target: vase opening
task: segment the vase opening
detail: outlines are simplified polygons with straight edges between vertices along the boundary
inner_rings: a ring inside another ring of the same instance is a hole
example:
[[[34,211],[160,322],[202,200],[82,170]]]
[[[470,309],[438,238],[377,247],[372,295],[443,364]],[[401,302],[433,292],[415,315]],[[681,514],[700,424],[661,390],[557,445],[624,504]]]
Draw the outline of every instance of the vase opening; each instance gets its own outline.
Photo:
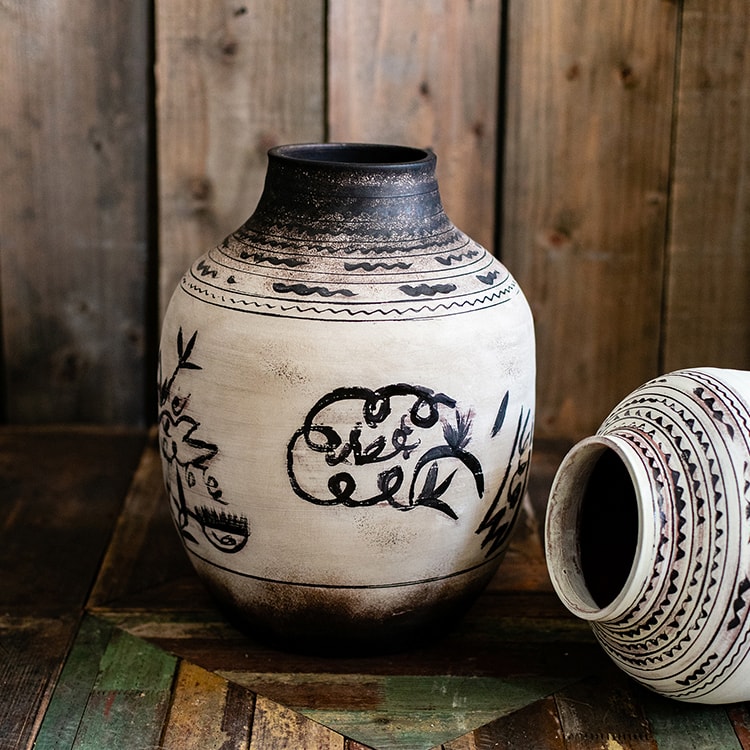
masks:
[[[434,154],[427,150],[406,146],[382,144],[337,143],[313,143],[311,144],[295,144],[281,146],[271,149],[270,154],[289,160],[300,162],[355,165],[361,168],[371,167],[403,166],[411,164],[428,162],[434,158]]]
[[[614,601],[625,586],[634,563],[637,548],[639,524],[637,503],[632,480],[626,467],[619,456],[611,448],[605,448],[595,462],[584,487],[579,514],[579,537],[581,570],[586,585],[595,603],[603,609]]]
[[[629,448],[618,440],[600,436],[594,436],[580,442],[564,459],[553,482],[547,515],[545,532],[548,566],[553,585],[565,605],[578,616],[590,620],[608,619],[627,606],[645,569],[653,562],[649,559],[653,529],[643,518],[642,484],[639,465],[629,454]]]

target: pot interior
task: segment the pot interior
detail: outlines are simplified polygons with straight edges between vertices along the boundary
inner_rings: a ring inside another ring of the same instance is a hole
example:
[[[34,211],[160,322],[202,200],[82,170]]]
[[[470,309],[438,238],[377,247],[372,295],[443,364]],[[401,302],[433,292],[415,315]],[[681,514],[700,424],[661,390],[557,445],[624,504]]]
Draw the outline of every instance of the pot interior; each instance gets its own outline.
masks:
[[[605,447],[593,464],[589,475],[584,484],[578,518],[578,539],[581,570],[586,587],[594,601],[600,608],[605,608],[615,600],[624,588],[635,560],[639,533],[638,509],[635,489],[628,469],[614,450]]]

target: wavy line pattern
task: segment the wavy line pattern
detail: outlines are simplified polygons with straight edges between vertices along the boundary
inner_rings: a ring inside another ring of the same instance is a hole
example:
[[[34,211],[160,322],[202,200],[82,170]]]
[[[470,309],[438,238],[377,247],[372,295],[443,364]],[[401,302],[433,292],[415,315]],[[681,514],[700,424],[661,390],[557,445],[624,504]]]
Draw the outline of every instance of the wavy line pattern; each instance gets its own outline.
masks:
[[[405,285],[399,286],[399,289],[406,294],[413,297],[422,296],[434,296],[438,294],[448,294],[456,290],[456,284],[441,284],[431,285],[424,283],[417,286]]]
[[[278,293],[285,293],[294,294],[302,296],[318,295],[324,297],[342,296],[349,297],[356,296],[354,292],[348,289],[338,289],[332,290],[322,286],[309,287],[303,283],[290,284],[286,284],[282,282],[277,282],[273,284],[273,290]]]
[[[479,255],[479,250],[470,250],[463,253],[455,254],[451,254],[447,256],[439,257],[441,256],[436,256],[435,260],[442,265],[449,266],[454,262],[459,262],[465,258],[470,259]]]
[[[378,270],[392,270],[396,269],[405,270],[409,269],[413,264],[401,261],[393,263],[380,262],[372,263],[364,261],[362,262],[345,262],[344,265],[345,270],[350,271],[362,270],[365,271],[370,272]]]
[[[199,279],[184,277],[181,284],[185,292],[209,304],[237,309],[251,314],[278,315],[286,317],[311,316],[328,317],[355,322],[362,322],[374,319],[410,319],[416,317],[437,317],[454,315],[469,312],[478,307],[499,305],[512,300],[519,291],[517,284],[513,282],[485,294],[473,296],[467,299],[444,301],[437,301],[416,306],[403,306],[394,301],[381,304],[344,304],[340,307],[324,307],[317,305],[283,304],[272,298],[239,297],[210,290],[199,283]]]
[[[307,265],[308,262],[299,258],[294,258],[278,257],[256,253],[251,256],[256,263],[268,263],[275,266],[279,266],[283,265],[292,268]]]

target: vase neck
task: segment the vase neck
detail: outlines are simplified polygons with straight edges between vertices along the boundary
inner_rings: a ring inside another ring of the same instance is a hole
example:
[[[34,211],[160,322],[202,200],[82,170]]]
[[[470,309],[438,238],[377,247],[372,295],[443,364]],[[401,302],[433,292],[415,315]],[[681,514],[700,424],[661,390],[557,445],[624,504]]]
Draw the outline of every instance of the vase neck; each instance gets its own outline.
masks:
[[[596,622],[612,621],[634,608],[646,595],[655,564],[658,537],[659,497],[653,474],[643,453],[627,439],[614,435],[597,435],[579,442],[563,460],[553,483],[548,506],[546,538],[548,563],[553,585],[564,604],[579,617]]]
[[[443,210],[435,172],[436,156],[430,151],[400,146],[357,144],[305,144],[276,147],[269,152],[267,174],[263,192],[256,210],[242,229],[249,233],[274,233],[293,239],[303,237],[314,231],[318,238],[324,236],[345,238],[355,232],[360,240],[368,234],[374,239],[403,234],[408,245],[408,235],[414,235],[416,243],[425,238],[449,231],[452,227]]]
[[[432,151],[402,146],[369,144],[327,143],[278,146],[270,150],[265,187],[273,191],[304,193],[322,193],[348,197],[406,197],[436,192],[437,186],[435,174],[436,156]]]

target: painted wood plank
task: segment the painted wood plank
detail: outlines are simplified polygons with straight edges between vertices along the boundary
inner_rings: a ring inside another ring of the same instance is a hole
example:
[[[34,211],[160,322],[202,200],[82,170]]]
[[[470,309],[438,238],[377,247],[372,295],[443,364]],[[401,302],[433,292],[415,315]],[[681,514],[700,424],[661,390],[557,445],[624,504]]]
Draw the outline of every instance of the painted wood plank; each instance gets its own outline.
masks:
[[[629,678],[612,666],[610,670],[557,692],[555,698],[566,750],[598,750],[603,747],[618,747],[622,750],[657,750],[657,744],[652,732],[651,727],[642,707],[643,693]]]
[[[0,749],[13,750],[30,747],[48,703],[76,626],[76,619],[69,617],[41,618],[13,616],[0,609],[0,697]]]
[[[255,700],[254,694],[225,680],[219,676],[184,661],[180,666],[174,690],[168,719],[161,746],[165,750],[247,750],[248,746]]]
[[[93,617],[88,617],[84,619],[56,686],[34,744],[35,750],[69,750],[73,747],[89,697],[99,674],[100,663],[112,633],[113,626]]]
[[[344,745],[344,750],[375,750],[361,743],[346,737]]]
[[[142,432],[104,429],[26,428],[0,429],[0,571],[3,577],[0,592],[0,611],[39,616],[79,612],[84,603],[110,536],[143,444]]]
[[[538,360],[538,436],[573,440],[593,432],[621,397],[658,372],[667,216],[678,7],[677,3],[612,0],[583,3],[573,0],[554,2],[512,0],[508,7],[507,34],[506,126],[504,153],[501,256],[526,293],[535,316]]]
[[[490,0],[467,2],[440,0],[406,3],[395,0],[370,0],[366,2],[331,0],[329,7],[329,105],[330,139],[335,140],[392,142],[434,149],[438,157],[437,168],[441,194],[448,214],[456,225],[490,250],[494,248],[496,156],[500,20],[500,3]]]
[[[545,748],[545,750],[564,750],[565,746],[554,696],[549,696],[509,715],[495,720],[455,740],[443,744],[442,750],[483,750],[488,747],[497,750],[527,750],[531,748]]]
[[[182,547],[170,515],[167,496],[164,489],[155,432],[152,431],[142,453],[113,535],[88,602],[91,611],[113,607],[160,610],[174,606],[175,602],[190,602],[191,608],[216,609],[212,601],[197,577]]]
[[[316,694],[315,684],[318,679],[327,681],[327,687],[349,703],[366,699],[371,690],[376,701],[378,687],[366,681],[356,696],[347,693],[347,675],[414,676],[448,675],[471,677],[539,677],[572,682],[595,673],[610,663],[588,629],[571,618],[557,620],[544,616],[522,615],[525,599],[498,597],[496,606],[484,608],[482,599],[476,605],[483,608],[481,619],[469,613],[463,622],[443,638],[414,649],[380,658],[366,657],[336,659],[278,651],[232,627],[217,610],[211,613],[169,611],[158,613],[99,611],[119,626],[193,662],[253,689],[260,684],[260,692],[282,702],[295,698],[302,702]]]
[[[173,677],[177,664],[177,659],[147,642],[115,629],[100,662],[99,672],[88,701],[72,750],[99,750],[110,747],[157,747],[169,705]]]
[[[320,0],[259,0],[251,3],[222,0],[156,0],[156,20],[158,160],[159,168],[160,305],[163,312],[180,277],[196,257],[215,245],[247,219],[254,209],[264,181],[267,148],[281,143],[324,139],[324,3]]]
[[[257,695],[251,735],[250,750],[297,750],[302,747],[317,750],[345,750],[345,737],[322,725],[308,719],[290,709],[261,696]]]
[[[724,707],[682,703],[657,696],[644,694],[642,702],[660,750],[683,750],[688,747],[694,750],[743,750],[740,742],[728,717]]]
[[[301,713],[358,740],[381,750],[422,750],[466,734],[498,718],[512,713],[551,693],[565,681],[541,678],[486,678],[446,675],[425,677],[417,676],[400,676],[384,677],[377,681],[381,698],[380,704],[374,707],[353,707],[351,700],[341,704],[339,708],[314,709],[289,704]],[[363,683],[373,682],[372,676],[362,675]]]
[[[3,326],[5,409],[11,422],[102,422],[144,425],[146,388],[146,283],[149,193],[148,189],[149,3],[145,0],[123,3],[112,0],[58,0],[53,6],[10,0],[0,5],[0,47],[3,51],[0,79],[4,102],[0,110],[0,172],[3,176],[3,198],[0,207],[2,277],[0,284]]]
[[[750,750],[750,703],[746,702],[741,704],[732,705],[727,708],[727,713],[735,732],[742,750]]]
[[[740,369],[750,369],[750,179],[750,21],[745,0],[720,0],[709,4],[688,0],[682,6],[682,25],[669,251],[669,283],[665,318],[664,371],[703,364]]]

